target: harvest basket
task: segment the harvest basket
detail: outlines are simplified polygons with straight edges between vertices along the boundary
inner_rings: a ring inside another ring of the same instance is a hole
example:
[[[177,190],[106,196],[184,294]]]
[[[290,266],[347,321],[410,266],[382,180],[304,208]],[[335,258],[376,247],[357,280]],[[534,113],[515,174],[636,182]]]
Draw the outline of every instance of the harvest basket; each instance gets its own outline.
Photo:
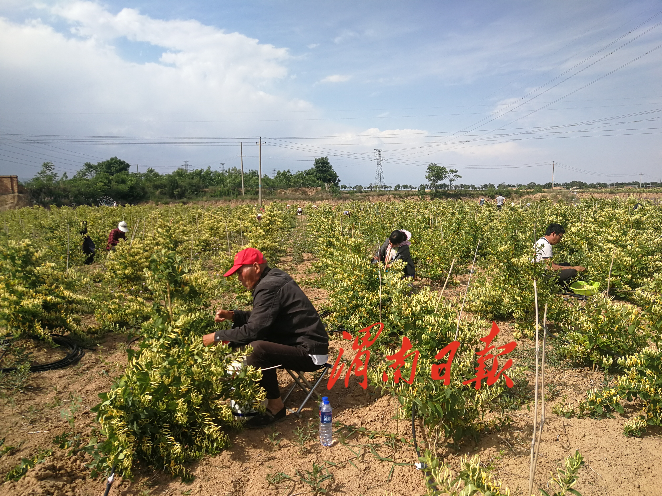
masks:
[[[597,294],[599,286],[599,282],[594,282],[576,281],[569,286],[575,294],[587,296]]]

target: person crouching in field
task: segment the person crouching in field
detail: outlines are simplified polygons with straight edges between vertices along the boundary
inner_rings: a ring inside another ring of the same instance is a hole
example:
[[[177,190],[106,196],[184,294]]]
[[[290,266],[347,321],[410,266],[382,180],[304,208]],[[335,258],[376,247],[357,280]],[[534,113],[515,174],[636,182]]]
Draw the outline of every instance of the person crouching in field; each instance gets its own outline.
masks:
[[[269,267],[262,253],[254,248],[247,248],[236,253],[233,267],[223,275],[227,278],[236,272],[240,283],[253,293],[253,310],[249,311],[219,309],[215,315],[215,322],[231,320],[233,324],[231,329],[217,331],[203,336],[203,345],[208,346],[227,341],[234,348],[252,347],[252,351],[246,358],[246,364],[262,370],[261,387],[266,390],[267,409],[264,414],[255,416],[246,422],[246,427],[257,428],[268,425],[286,416],[286,410],[279,391],[276,369],[280,367],[301,371],[315,371],[328,361],[329,340],[328,335],[314,306],[295,281],[282,270]]]
[[[415,275],[415,267],[411,255],[409,247],[411,243],[411,233],[405,230],[394,230],[381,246],[374,258],[374,261],[382,261],[388,269],[395,260],[403,260],[406,264],[404,268],[404,277],[409,277],[413,278]]]
[[[106,248],[106,250],[111,250],[115,248],[118,243],[120,239],[126,239],[126,232],[128,232],[128,227],[126,221],[121,221],[118,225],[118,227],[110,231]]]
[[[578,272],[582,272],[586,269],[581,266],[572,266],[568,263],[556,263],[552,260],[553,254],[553,246],[560,242],[565,232],[564,228],[559,224],[555,223],[551,223],[547,228],[544,236],[539,239],[535,245],[536,254],[534,259],[535,263],[545,260],[547,264],[547,268],[553,271],[557,271],[558,277],[557,281],[563,286],[577,276]]]

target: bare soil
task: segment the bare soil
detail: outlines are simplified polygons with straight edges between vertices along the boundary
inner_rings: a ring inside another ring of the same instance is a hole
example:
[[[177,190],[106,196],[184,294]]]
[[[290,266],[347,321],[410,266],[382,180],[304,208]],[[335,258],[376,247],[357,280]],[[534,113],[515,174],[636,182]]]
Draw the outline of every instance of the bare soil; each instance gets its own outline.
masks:
[[[191,466],[196,480],[188,484],[142,467],[133,480],[116,479],[109,495],[293,495],[315,494],[362,495],[413,495],[426,493],[423,473],[414,466],[417,458],[412,441],[411,419],[403,418],[397,400],[369,387],[365,391],[353,376],[347,388],[341,379],[330,392],[323,387],[334,409],[334,421],[368,430],[362,433],[346,429],[336,433],[333,447],[320,447],[317,434],[317,402],[311,399],[298,419],[293,413],[269,428],[232,432],[232,448],[215,457],[206,458]],[[114,379],[124,372],[128,344],[126,335],[108,335],[76,365],[64,369],[32,374],[22,391],[0,399],[0,440],[16,448],[0,456],[0,475],[4,475],[24,458],[34,455],[41,449],[53,449],[53,454],[32,469],[20,481],[0,484],[0,495],[15,496],[29,495],[76,496],[103,494],[106,483],[104,478],[90,478],[84,455],[71,456],[54,446],[53,437],[72,430],[65,415],[72,414],[76,431],[88,439],[96,422],[90,408],[98,403],[98,394],[109,390]],[[653,430],[642,438],[625,438],[622,427],[633,411],[626,409],[626,415],[604,420],[567,418],[552,413],[556,403],[577,403],[590,388],[598,387],[604,378],[600,372],[557,365],[546,369],[546,413],[535,478],[535,487],[552,492],[557,489],[547,484],[559,463],[578,449],[586,459],[575,488],[584,496],[625,495],[662,496],[662,429]],[[526,400],[522,408],[504,413],[512,420],[478,439],[454,448],[436,444],[440,457],[456,469],[464,455],[479,455],[483,466],[492,468],[494,477],[501,479],[514,495],[525,495],[528,487],[530,449],[533,424],[533,373],[529,367],[526,384],[517,384]],[[295,276],[317,305],[326,297],[324,291],[306,286],[304,280],[310,278],[305,262]],[[416,422],[420,450],[432,441],[423,432],[422,421]],[[514,339],[509,323],[502,322],[500,340],[505,343]],[[331,355],[334,360],[341,346],[347,350],[348,341],[333,339]],[[534,346],[529,339],[519,339],[518,349],[530,349]],[[528,354],[522,352],[514,365],[528,365]],[[297,406],[303,397],[296,392],[286,406]],[[292,381],[284,371],[280,377],[283,389]],[[40,361],[51,352],[41,350]],[[451,289],[449,294],[461,295],[461,291]]]

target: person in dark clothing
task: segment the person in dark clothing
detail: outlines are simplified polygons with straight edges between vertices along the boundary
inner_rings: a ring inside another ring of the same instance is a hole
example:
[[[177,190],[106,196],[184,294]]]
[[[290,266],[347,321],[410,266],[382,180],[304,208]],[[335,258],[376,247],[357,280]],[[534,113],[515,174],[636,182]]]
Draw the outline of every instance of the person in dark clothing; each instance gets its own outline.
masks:
[[[86,257],[84,263],[84,264],[89,265],[94,262],[94,256],[96,251],[96,247],[92,239],[88,234],[87,225],[87,221],[83,221],[81,224],[80,234],[83,236],[82,245],[82,249],[83,253]]]
[[[415,277],[415,267],[411,255],[409,246],[410,246],[411,233],[404,230],[396,230],[391,233],[389,237],[382,245],[373,260],[383,262],[388,269],[395,260],[402,260],[407,263],[404,268],[404,277]]]
[[[126,239],[126,232],[128,232],[128,227],[126,221],[121,221],[118,225],[118,227],[113,229],[109,234],[106,250],[110,250],[114,248],[118,243],[120,239]]]
[[[286,411],[279,391],[276,369],[280,367],[302,371],[315,371],[328,360],[329,338],[317,312],[313,305],[294,280],[282,270],[269,267],[261,252],[253,248],[247,248],[237,253],[233,267],[223,275],[227,278],[236,272],[242,285],[253,292],[253,311],[219,309],[215,315],[215,322],[233,320],[232,328],[205,335],[202,342],[205,346],[226,342],[235,347],[251,346],[252,350],[245,363],[262,370],[261,385],[267,393],[267,409],[265,414],[251,418],[247,423],[247,427],[262,427],[285,417]]]

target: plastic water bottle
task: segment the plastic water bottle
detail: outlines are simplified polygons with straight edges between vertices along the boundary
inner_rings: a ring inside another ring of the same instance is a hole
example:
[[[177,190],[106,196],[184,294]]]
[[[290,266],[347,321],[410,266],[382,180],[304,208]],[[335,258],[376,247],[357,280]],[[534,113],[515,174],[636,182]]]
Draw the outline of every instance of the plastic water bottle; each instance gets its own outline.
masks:
[[[320,438],[320,442],[322,446],[332,446],[332,408],[327,397],[323,397],[320,406],[320,426],[319,430]]]

